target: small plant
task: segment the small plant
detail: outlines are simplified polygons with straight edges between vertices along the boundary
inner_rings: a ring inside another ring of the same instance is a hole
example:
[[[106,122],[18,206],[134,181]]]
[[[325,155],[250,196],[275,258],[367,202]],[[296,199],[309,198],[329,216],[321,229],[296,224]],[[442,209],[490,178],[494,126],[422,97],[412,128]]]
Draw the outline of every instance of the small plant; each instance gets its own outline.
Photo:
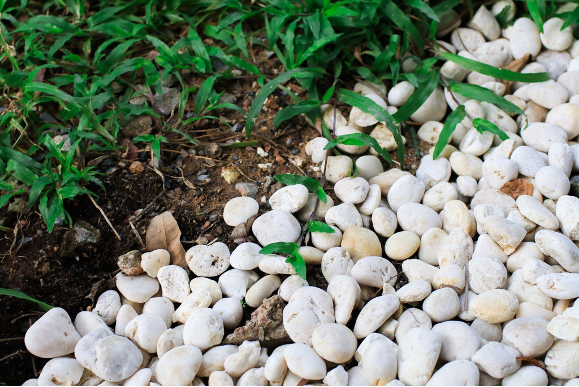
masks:
[[[10,148],[0,146],[0,160],[5,166],[0,172],[4,174],[3,187],[13,191],[11,180],[28,187],[29,191],[28,205],[33,206],[38,200],[40,213],[50,233],[59,217],[71,224],[72,220],[64,208],[64,200],[71,199],[82,194],[95,194],[82,185],[93,183],[103,187],[102,182],[96,177],[100,174],[90,167],[80,170],[71,163],[81,140],[78,140],[71,145],[69,151],[63,152],[61,148],[64,144],[57,145],[51,136],[45,135],[42,143],[49,152],[46,156],[42,165],[31,158]],[[8,193],[0,196],[0,203],[4,204],[13,193]],[[20,193],[25,191],[20,189]]]
[[[297,175],[289,174],[282,175],[275,175],[274,178],[280,182],[286,185],[292,185],[301,184],[305,186],[310,192],[315,193],[322,202],[325,203],[327,202],[327,195],[323,189],[322,186],[318,180],[309,177]]]
[[[260,254],[280,254],[287,255],[286,261],[292,265],[296,272],[301,278],[306,279],[306,266],[302,256],[299,253],[299,245],[295,243],[291,242],[278,242],[267,245],[260,250]]]

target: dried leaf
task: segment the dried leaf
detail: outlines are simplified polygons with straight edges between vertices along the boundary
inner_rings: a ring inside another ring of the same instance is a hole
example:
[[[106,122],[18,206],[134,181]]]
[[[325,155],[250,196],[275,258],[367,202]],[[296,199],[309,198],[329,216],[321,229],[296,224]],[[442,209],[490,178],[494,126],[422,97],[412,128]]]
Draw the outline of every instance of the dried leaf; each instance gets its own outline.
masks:
[[[532,196],[534,189],[533,184],[529,183],[526,179],[517,179],[512,181],[511,181],[504,184],[500,191],[501,192],[512,197],[515,201],[519,196],[526,195]]]
[[[185,267],[185,251],[180,241],[181,232],[177,223],[173,216],[170,212],[167,211],[156,216],[151,220],[146,233],[146,247],[147,251],[152,251],[158,249],[164,249],[170,252],[171,259],[171,264]]]
[[[530,54],[525,54],[522,58],[509,62],[504,68],[511,71],[518,72],[523,68],[530,58]],[[506,93],[510,93],[510,89],[513,82],[514,81],[503,80],[503,83],[506,89]]]

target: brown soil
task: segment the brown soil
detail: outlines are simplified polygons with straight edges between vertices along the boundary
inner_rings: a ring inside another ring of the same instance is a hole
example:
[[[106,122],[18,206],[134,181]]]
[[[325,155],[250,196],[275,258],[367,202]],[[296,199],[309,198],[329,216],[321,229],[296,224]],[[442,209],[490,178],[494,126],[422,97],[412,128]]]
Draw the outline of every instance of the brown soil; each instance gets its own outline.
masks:
[[[67,208],[74,222],[83,220],[99,230],[102,237],[98,246],[80,248],[67,257],[61,254],[63,236],[69,228],[64,224],[58,225],[50,235],[37,213],[33,211],[8,212],[6,205],[0,212],[0,225],[14,229],[14,232],[0,232],[0,287],[20,290],[33,297],[52,305],[64,308],[73,318],[79,311],[90,310],[96,297],[107,288],[106,280],[114,276],[118,269],[116,262],[119,256],[131,250],[139,249],[144,251],[129,222],[135,217],[137,210],[150,209],[134,224],[143,239],[150,218],[166,210],[172,211],[181,229],[184,248],[189,249],[202,236],[208,241],[217,239],[233,249],[236,245],[230,235],[232,228],[223,223],[222,210],[227,200],[240,195],[235,189],[235,184],[227,184],[221,176],[223,168],[236,167],[241,174],[238,182],[255,182],[259,188],[257,200],[269,196],[276,186],[264,188],[267,177],[285,173],[316,175],[303,149],[307,141],[318,136],[317,131],[306,124],[301,116],[282,125],[278,132],[270,131],[275,113],[290,102],[289,97],[277,90],[266,104],[267,112],[262,112],[251,140],[256,140],[269,155],[265,158],[258,156],[255,147],[226,150],[219,157],[198,156],[207,144],[243,136],[220,122],[200,122],[195,127],[196,139],[203,145],[194,148],[198,154],[185,156],[181,162],[176,158],[194,147],[186,145],[173,146],[162,154],[165,167],[161,169],[164,180],[148,166],[142,174],[130,174],[129,169],[130,162],[115,154],[98,165],[106,174],[101,178],[107,190],[92,187],[99,196],[95,199],[120,235],[119,241],[99,211],[85,195],[67,204]],[[32,302],[0,295],[0,385],[19,385],[29,378],[35,378],[47,359],[35,358],[25,350],[23,338],[28,327],[42,315],[38,306]],[[253,80],[242,80],[227,84],[228,91],[238,98],[238,105],[247,108],[259,88]],[[418,163],[407,129],[406,165],[408,170],[415,173]],[[279,63],[259,58],[265,73],[274,74],[279,71]],[[311,269],[308,278],[314,285],[324,287],[324,281],[320,271]],[[239,112],[225,117],[232,124],[241,122]],[[148,152],[142,152],[143,166],[149,161]],[[260,169],[257,164],[272,163],[270,169]],[[304,161],[300,169],[289,160]],[[300,90],[298,84],[286,85],[296,92]],[[202,181],[197,178],[201,174],[210,176]],[[246,318],[254,311],[247,306]],[[182,173],[171,165],[182,166]]]

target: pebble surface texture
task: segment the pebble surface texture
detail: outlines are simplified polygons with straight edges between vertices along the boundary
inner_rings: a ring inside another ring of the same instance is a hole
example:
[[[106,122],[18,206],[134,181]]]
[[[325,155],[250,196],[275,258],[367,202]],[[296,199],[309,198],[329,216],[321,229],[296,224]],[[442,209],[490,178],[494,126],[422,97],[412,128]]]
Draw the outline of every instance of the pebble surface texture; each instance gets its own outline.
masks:
[[[56,307],[37,320],[25,334],[26,348],[34,355],[49,360],[36,378],[24,385],[195,385],[324,385],[333,386],[380,385],[399,386],[488,385],[579,386],[579,209],[579,199],[571,194],[579,164],[579,42],[573,37],[574,26],[561,30],[562,18],[550,17],[541,32],[530,18],[514,19],[516,4],[511,0],[501,0],[488,7],[480,6],[468,24],[444,29],[439,46],[470,59],[503,68],[510,62],[531,55],[521,73],[547,72],[551,79],[540,83],[503,85],[502,81],[470,71],[451,62],[442,65],[441,76],[448,80],[480,85],[518,105],[526,115],[511,115],[492,104],[458,97],[439,85],[410,119],[419,124],[418,138],[433,148],[443,128],[445,114],[463,104],[468,113],[437,160],[430,149],[411,173],[389,165],[368,146],[340,145],[338,156],[323,149],[328,141],[321,136],[304,144],[313,177],[327,165],[326,176],[333,189],[327,203],[316,208],[315,219],[329,224],[334,233],[313,232],[299,251],[307,263],[308,279],[302,279],[283,255],[259,253],[263,246],[279,242],[297,242],[317,200],[305,185],[288,185],[259,201],[248,197],[234,198],[224,206],[223,219],[230,228],[247,226],[248,238],[238,243],[229,241],[193,246],[186,254],[187,268],[171,265],[167,250],[149,251],[116,276],[116,288],[101,294],[92,310],[73,316]],[[397,146],[386,126],[356,107],[347,116],[338,111],[337,135],[366,132],[391,153]],[[416,90],[410,82],[402,81],[394,86],[357,84],[354,89],[393,114]],[[473,129],[472,118],[486,118],[508,134],[509,140]],[[323,120],[331,128],[334,115],[333,105],[322,105]],[[495,16],[508,6],[509,27],[502,30]],[[327,280],[327,288],[311,276],[315,270]],[[571,12],[576,5],[569,2],[557,12]]]

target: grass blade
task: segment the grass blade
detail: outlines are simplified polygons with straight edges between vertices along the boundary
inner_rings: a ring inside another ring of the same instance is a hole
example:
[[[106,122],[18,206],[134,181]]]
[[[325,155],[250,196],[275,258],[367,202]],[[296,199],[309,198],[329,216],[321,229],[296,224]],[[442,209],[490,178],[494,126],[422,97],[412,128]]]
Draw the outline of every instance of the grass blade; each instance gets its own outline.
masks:
[[[579,6],[577,6],[573,11],[569,13],[569,14],[566,18],[564,24],[562,25],[561,30],[563,30],[571,25],[576,25],[579,21]]]
[[[0,295],[4,295],[23,299],[35,302],[36,303],[45,311],[48,311],[54,307],[31,297],[22,292],[18,291],[12,289],[0,288]]]
[[[493,123],[489,121],[479,118],[475,118],[473,121],[473,125],[479,133],[488,132],[499,136],[500,139],[504,141],[508,140],[510,138],[505,132],[500,129]]]
[[[234,35],[234,40],[239,50],[243,53],[246,58],[250,58],[249,57],[247,49],[247,45],[244,34],[242,28],[242,24],[240,21],[234,29],[235,37]]]
[[[256,75],[261,76],[261,75],[258,68],[252,64],[240,58],[233,56],[229,56],[229,59],[233,65],[239,68],[248,72]]]
[[[42,169],[42,165],[28,156],[11,148],[5,147],[0,146],[0,158],[7,160],[13,160],[27,167],[31,168]]]
[[[305,228],[308,232],[314,232],[331,233],[335,233],[335,230],[327,224],[323,222],[317,221],[308,221]]]
[[[327,196],[318,180],[309,177],[297,175],[289,174],[283,174],[279,175],[275,175],[274,178],[283,184],[288,185],[292,185],[301,184],[305,186],[309,191],[315,193],[322,202],[325,203],[327,202]]]
[[[281,124],[282,123],[292,118],[293,117],[303,113],[307,113],[319,106],[320,102],[317,100],[307,100],[294,104],[290,105],[285,108],[277,113],[273,121],[274,125],[274,129],[278,129]]]
[[[525,0],[530,14],[533,20],[539,29],[542,34],[543,32],[543,27],[544,19],[546,8],[544,0]]]
[[[502,69],[476,61],[462,57],[458,55],[441,51],[437,54],[444,59],[455,63],[472,71],[474,71],[493,77],[505,80],[531,83],[544,82],[550,80],[548,73],[544,72],[538,73],[530,73],[524,74]]]
[[[397,151],[400,164],[401,164],[401,168],[404,168],[404,159],[405,149],[400,130],[392,116],[384,109],[373,101],[350,90],[343,89],[339,89],[337,93],[337,99],[341,102],[357,107],[364,112],[373,116],[380,122],[384,122],[393,135],[398,147]]]
[[[414,41],[417,46],[420,53],[423,53],[425,44],[422,35],[415,25],[411,21],[409,17],[395,4],[391,1],[387,1],[385,5],[384,11],[398,27],[404,32],[408,32]]]
[[[200,115],[208,99],[210,93],[217,78],[216,76],[211,76],[204,81],[200,87],[195,98],[194,112],[196,116]]]
[[[254,128],[257,117],[262,108],[263,105],[270,94],[276,89],[278,85],[287,81],[293,76],[297,74],[305,71],[302,67],[282,73],[276,78],[266,83],[262,89],[257,94],[251,106],[247,116],[246,127],[246,139],[250,136]]]
[[[411,6],[417,9],[423,13],[428,17],[433,20],[437,22],[441,21],[440,20],[438,16],[432,8],[425,2],[421,0],[406,0],[405,2]]]
[[[448,116],[445,122],[442,130],[440,134],[433,153],[433,159],[437,159],[443,151],[456,127],[466,116],[466,113],[464,105],[460,105]]]
[[[524,111],[514,104],[484,87],[476,85],[454,82],[449,85],[449,90],[459,94],[470,99],[474,99],[478,101],[482,101],[494,104],[502,110],[511,114],[524,114]]]
[[[275,243],[272,243],[263,247],[259,253],[262,254],[272,254],[276,253],[289,255],[295,252],[299,248],[296,243],[290,242],[279,242]]]
[[[438,71],[430,71],[427,79],[419,85],[419,86],[403,105],[399,109],[396,113],[392,115],[395,121],[399,123],[403,122],[410,118],[411,115],[418,110],[435,90],[439,81],[439,75]]]
[[[335,147],[340,144],[349,145],[362,146],[366,145],[370,146],[387,161],[390,163],[391,159],[389,154],[386,150],[382,148],[374,138],[367,134],[363,133],[353,133],[351,134],[343,135],[333,139],[326,145],[324,149],[330,149]]]

